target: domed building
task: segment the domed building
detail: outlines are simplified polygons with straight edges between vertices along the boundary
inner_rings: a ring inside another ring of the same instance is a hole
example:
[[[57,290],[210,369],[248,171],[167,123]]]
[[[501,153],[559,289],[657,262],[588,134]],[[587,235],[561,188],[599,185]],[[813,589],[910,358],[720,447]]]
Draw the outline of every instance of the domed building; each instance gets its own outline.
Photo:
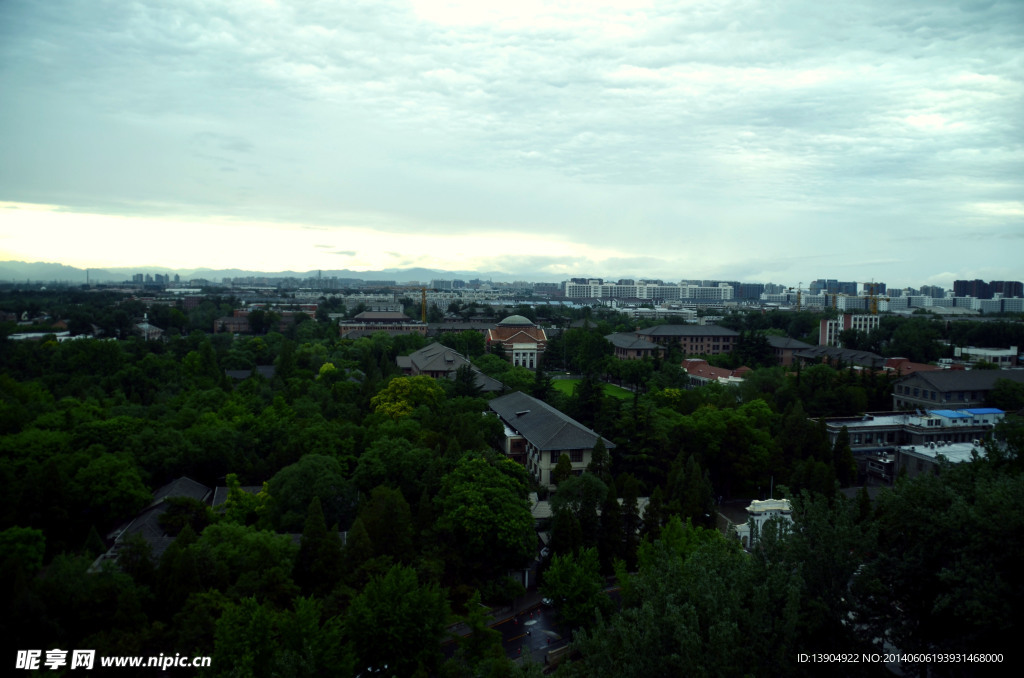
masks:
[[[494,327],[487,331],[485,339],[488,350],[493,350],[494,344],[500,344],[513,365],[534,369],[538,366],[540,357],[546,348],[547,338],[545,331],[540,327],[527,318],[521,315],[512,315],[502,320]]]

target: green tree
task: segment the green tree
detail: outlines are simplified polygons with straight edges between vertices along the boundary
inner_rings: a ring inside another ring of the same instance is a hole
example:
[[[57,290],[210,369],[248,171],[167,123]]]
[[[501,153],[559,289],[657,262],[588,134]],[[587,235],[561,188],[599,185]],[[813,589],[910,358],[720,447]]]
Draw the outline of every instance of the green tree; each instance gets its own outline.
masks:
[[[351,641],[358,658],[358,666],[371,673],[387,670],[388,675],[411,676],[418,672],[435,673],[441,660],[440,645],[449,613],[445,596],[436,584],[420,584],[414,569],[396,564],[382,577],[373,578],[362,593],[353,599],[344,622],[345,634]]]
[[[622,516],[623,540],[623,556],[627,571],[634,571],[636,567],[636,559],[641,530],[643,525],[638,504],[640,488],[638,481],[632,476],[625,476],[620,483],[623,489]]]
[[[435,408],[444,398],[444,390],[433,378],[423,375],[406,377],[397,377],[388,382],[387,386],[371,399],[371,404],[375,412],[397,419],[410,416],[419,407]]]
[[[261,601],[268,600],[280,605],[286,605],[299,591],[292,578],[296,549],[287,536],[227,523],[220,523],[208,527],[194,544],[185,549],[183,557],[193,561],[200,576],[200,586],[205,589],[218,589],[234,600],[254,596]]]
[[[894,491],[879,495],[876,507],[878,544],[875,556],[854,583],[863,616],[856,618],[872,638],[881,633],[902,652],[1004,652],[1017,641],[1024,602],[1017,572],[1024,548],[1019,540],[1005,538],[1024,529],[1024,517],[1018,507],[1024,496],[1024,475],[1009,473],[985,459],[942,466],[938,475],[922,474],[909,481],[898,481]]]
[[[342,553],[342,545],[337,531],[328,531],[319,497],[314,496],[310,503],[293,572],[293,578],[304,594],[322,597],[331,592],[341,579]]]
[[[350,525],[355,516],[356,506],[356,492],[352,482],[346,479],[344,470],[336,458],[323,455],[306,454],[297,462],[282,469],[266,484],[269,497],[266,510],[266,523],[282,531],[296,532],[301,530],[310,503],[314,497],[319,497],[326,523],[339,525],[343,529]]]
[[[550,501],[553,514],[556,518],[560,512],[569,512],[578,520],[580,528],[582,543],[585,548],[596,547],[600,528],[599,509],[607,497],[608,487],[598,478],[592,474],[585,473],[580,476],[571,476],[561,483]]]
[[[223,515],[225,520],[240,525],[254,525],[266,510],[266,505],[269,499],[269,495],[266,482],[257,495],[243,490],[237,474],[229,473],[226,477],[226,484],[228,488],[228,495],[223,508]]]
[[[14,526],[0,532],[0,573],[3,582],[13,582],[19,575],[25,580],[31,579],[42,568],[45,549],[45,537],[42,531],[37,529]]]
[[[360,508],[359,516],[374,547],[375,554],[389,556],[397,562],[408,563],[412,561],[414,554],[412,517],[410,507],[400,491],[382,485],[373,489],[368,499]]]
[[[355,485],[361,492],[368,493],[375,487],[383,483],[401,490],[409,504],[417,501],[426,487],[426,481],[433,471],[436,454],[430,450],[416,445],[405,438],[385,436],[373,442],[360,456],[353,478]]]
[[[265,603],[261,604],[251,597],[227,605],[216,624],[214,653],[211,668],[215,676],[251,676],[255,678],[283,676],[351,676],[357,668],[350,646],[338,642],[342,624],[338,618],[323,619],[322,602],[311,598],[297,598],[293,609],[277,609]]]
[[[470,364],[465,364],[457,368],[454,379],[454,387],[452,393],[455,397],[466,397],[475,398],[480,396],[482,392],[482,388],[478,385],[477,380],[476,372]]]
[[[504,669],[505,674],[509,673],[508,661],[502,648],[502,637],[500,632],[489,627],[491,620],[488,608],[481,603],[479,592],[475,592],[467,603],[467,611],[463,622],[469,630],[468,634],[460,637],[455,655],[450,663],[462,668],[453,670],[451,666],[446,666],[446,674],[465,675],[471,676],[480,675],[500,675],[499,670]]]
[[[550,567],[545,571],[540,590],[543,595],[552,600],[562,623],[571,629],[588,626],[596,620],[598,612],[608,612],[611,607],[611,600],[603,592],[604,582],[600,574],[597,551],[592,548],[581,550],[578,554],[554,555]]]
[[[357,517],[348,532],[342,554],[343,570],[345,582],[350,586],[360,589],[369,579],[369,572],[372,567],[371,562],[374,558],[374,546],[362,521]]]
[[[850,444],[848,428],[843,426],[838,435],[832,451],[833,464],[835,469],[836,478],[842,487],[850,487],[856,479],[857,469]]]
[[[482,582],[523,566],[534,553],[535,535],[532,516],[527,501],[527,479],[522,467],[505,457],[467,454],[458,461],[453,470],[444,477],[435,504],[438,511],[437,530],[448,545],[447,557],[451,567],[462,573],[461,582]]]
[[[1024,384],[1007,379],[997,379],[988,397],[988,404],[993,407],[1001,409],[1008,412],[1017,412],[1024,408]]]
[[[601,573],[607,575],[612,574],[615,561],[623,559],[625,552],[625,547],[622,508],[619,503],[614,483],[610,483],[608,487],[608,492],[605,500],[602,504],[600,520],[600,529],[597,546]]]
[[[555,468],[551,473],[551,482],[556,485],[560,484],[573,476],[571,458],[568,454],[561,454]]]
[[[591,461],[587,467],[587,472],[595,475],[606,484],[611,484],[612,480],[612,460],[602,438],[598,438],[592,451]]]
[[[91,461],[75,474],[75,483],[77,490],[84,498],[84,502],[95,516],[94,521],[99,525],[109,527],[119,521],[132,517],[150,502],[152,495],[143,484],[136,466],[128,459],[119,455],[104,453]]]

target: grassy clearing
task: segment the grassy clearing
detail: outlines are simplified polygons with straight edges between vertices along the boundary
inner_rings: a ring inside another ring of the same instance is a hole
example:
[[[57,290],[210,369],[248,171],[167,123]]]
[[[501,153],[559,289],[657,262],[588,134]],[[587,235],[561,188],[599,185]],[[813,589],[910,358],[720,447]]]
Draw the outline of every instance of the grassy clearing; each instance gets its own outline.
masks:
[[[567,395],[572,396],[575,386],[582,380],[578,378],[572,379],[564,379],[554,380],[553,383],[555,389]],[[603,387],[605,394],[617,398],[625,400],[633,398],[633,393],[616,385],[605,383]]]

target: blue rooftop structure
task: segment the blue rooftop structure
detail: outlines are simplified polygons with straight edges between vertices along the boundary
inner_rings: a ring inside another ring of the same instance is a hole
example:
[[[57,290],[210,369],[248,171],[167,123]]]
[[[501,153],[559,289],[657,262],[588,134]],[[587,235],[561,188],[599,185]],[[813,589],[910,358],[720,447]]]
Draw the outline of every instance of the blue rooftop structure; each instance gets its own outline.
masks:
[[[929,410],[929,414],[941,416],[952,419],[970,419],[974,416],[963,411],[947,410]]]
[[[1006,414],[1003,410],[996,408],[972,408],[963,410],[973,415],[998,414]]]

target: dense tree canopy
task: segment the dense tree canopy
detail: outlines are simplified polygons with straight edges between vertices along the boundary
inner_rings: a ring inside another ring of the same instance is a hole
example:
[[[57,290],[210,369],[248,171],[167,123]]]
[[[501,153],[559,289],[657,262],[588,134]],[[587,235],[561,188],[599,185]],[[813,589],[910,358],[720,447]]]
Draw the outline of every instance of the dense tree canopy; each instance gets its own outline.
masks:
[[[4,648],[94,647],[104,654],[211,653],[214,675],[348,675],[385,665],[402,675],[516,675],[474,605],[507,604],[520,589],[509,577],[534,563],[540,547],[526,494],[539,488],[524,469],[494,451],[503,441],[503,426],[488,410],[484,393],[422,377],[400,377],[394,358],[422,346],[422,336],[342,339],[324,313],[284,326],[264,313],[258,335],[209,334],[217,317],[229,315],[237,300],[211,296],[193,308],[151,306],[149,319],[168,329],[162,342],[131,336],[132,321],[148,311],[143,301],[70,293],[0,300],[5,310],[38,312],[52,305],[78,334],[102,328],[112,340],[0,342],[0,568]],[[557,374],[514,367],[497,354],[480,354],[477,338],[453,336],[483,370],[570,413],[616,445],[595,448],[589,471],[563,478],[551,496],[551,559],[541,559],[540,579],[566,629],[578,628],[570,657],[557,672],[569,675],[799,675],[813,670],[794,661],[799,651],[878,650],[880,638],[906,651],[1008,651],[1020,622],[1014,534],[1020,532],[1024,427],[1011,416],[980,458],[901,482],[872,503],[865,492],[852,504],[835,495],[835,487],[858,484],[847,435],[830,445],[820,418],[889,408],[892,378],[839,365],[768,367],[763,340],[768,331],[809,339],[821,317],[808,312],[729,315],[723,322],[744,332],[743,350],[722,360],[753,363],[744,386],[690,388],[677,356],[616,363],[604,334],[636,328],[632,320],[610,309],[539,309],[565,327],[572,318],[586,321],[551,341],[545,367],[566,367],[585,376],[572,396],[557,390]],[[969,323],[884,317],[879,331],[862,338],[883,354],[929,359],[940,339],[977,346],[1017,342],[1018,322]],[[794,526],[787,536],[766,529],[751,555],[718,535],[718,502],[765,496],[771,482],[792,488]],[[93,563],[119,529],[153,501],[155,490],[182,476],[223,491],[219,507],[180,497],[166,500],[154,525],[174,541],[124,538],[117,562]],[[447,665],[440,654],[449,601],[465,616],[472,635]],[[993,403],[1014,410],[1022,399],[1010,381],[993,391]],[[612,571],[622,588],[620,610],[603,591]],[[633,389],[623,399],[608,395],[609,380]]]

